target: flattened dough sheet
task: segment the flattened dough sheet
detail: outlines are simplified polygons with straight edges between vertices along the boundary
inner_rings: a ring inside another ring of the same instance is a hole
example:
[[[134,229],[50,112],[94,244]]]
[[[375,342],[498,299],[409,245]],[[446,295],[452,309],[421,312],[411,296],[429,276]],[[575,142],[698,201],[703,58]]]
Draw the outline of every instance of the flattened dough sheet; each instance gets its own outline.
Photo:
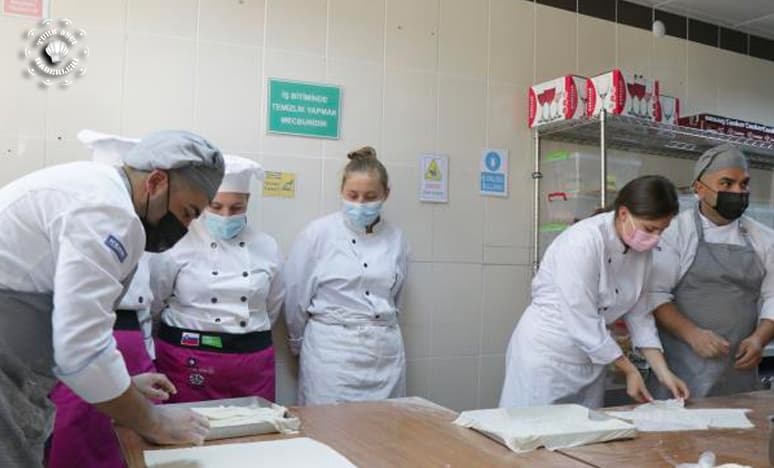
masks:
[[[632,422],[639,431],[648,432],[723,429],[747,429],[755,427],[746,416],[750,409],[734,409],[730,408],[714,409],[686,409],[683,402],[679,400],[662,400],[641,405],[630,411],[608,411],[608,415],[621,419]]]
[[[574,447],[594,443],[633,437],[637,434],[635,428],[630,424],[592,411],[579,405],[567,404],[539,407],[479,410],[462,412],[454,424],[477,430],[502,443],[516,453],[528,452],[542,446],[550,450]]]
[[[188,448],[144,451],[144,459],[148,468],[230,468],[260,466],[291,468],[358,468],[341,454],[324,444],[309,438],[295,438],[283,440],[261,442],[230,444]]]

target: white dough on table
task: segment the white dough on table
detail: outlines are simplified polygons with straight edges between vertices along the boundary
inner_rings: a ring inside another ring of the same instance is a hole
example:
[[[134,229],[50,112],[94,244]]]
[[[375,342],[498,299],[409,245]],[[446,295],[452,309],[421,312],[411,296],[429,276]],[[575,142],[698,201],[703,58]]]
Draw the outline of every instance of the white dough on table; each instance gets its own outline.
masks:
[[[648,432],[701,430],[718,429],[747,429],[755,427],[746,416],[750,409],[735,409],[731,408],[711,409],[686,409],[682,400],[659,400],[638,406],[633,411],[610,411],[606,413],[614,417],[632,422],[639,431]]]
[[[636,432],[633,426],[622,421],[599,414],[579,405],[564,404],[538,407],[505,408],[469,411],[462,412],[454,424],[477,430],[499,441],[516,453],[523,453],[542,447],[552,450],[574,447],[600,442],[634,437]]]
[[[144,451],[144,457],[147,468],[230,468],[254,466],[274,466],[286,468],[357,468],[342,455],[328,446],[309,438],[294,438],[283,440],[262,442],[230,444],[188,448]]]
[[[211,428],[217,428],[239,426],[250,424],[268,423],[275,427],[279,433],[293,433],[297,431],[299,427],[299,423],[297,419],[293,418],[286,418],[287,408],[275,404],[270,407],[262,407],[256,408],[236,406],[198,407],[190,408],[194,411],[208,418]]]

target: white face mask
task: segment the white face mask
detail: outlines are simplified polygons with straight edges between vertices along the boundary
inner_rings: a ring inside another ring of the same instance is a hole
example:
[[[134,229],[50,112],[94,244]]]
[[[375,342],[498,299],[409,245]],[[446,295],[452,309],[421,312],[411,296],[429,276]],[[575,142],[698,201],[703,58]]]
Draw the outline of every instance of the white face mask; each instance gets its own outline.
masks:
[[[363,228],[370,226],[378,219],[381,213],[383,205],[383,201],[379,201],[366,203],[360,203],[342,200],[342,210],[347,219],[354,225]]]

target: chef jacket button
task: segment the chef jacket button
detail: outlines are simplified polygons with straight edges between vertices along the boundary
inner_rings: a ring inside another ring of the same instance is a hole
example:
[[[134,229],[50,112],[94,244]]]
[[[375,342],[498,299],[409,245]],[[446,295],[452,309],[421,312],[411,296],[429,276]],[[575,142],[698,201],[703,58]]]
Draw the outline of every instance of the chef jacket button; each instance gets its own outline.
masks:
[[[248,277],[248,275],[249,275],[247,271],[244,271],[242,274],[243,277]]]
[[[144,300],[143,296],[139,296],[138,301],[141,305],[144,301]]]
[[[612,261],[612,259],[610,258],[608,258],[608,263],[609,265]]]
[[[211,298],[211,302],[213,303],[217,303],[218,299],[216,297],[212,297],[214,298]]]
[[[210,245],[213,249],[217,247],[217,243],[216,242],[212,242]]]
[[[212,271],[212,275],[215,276],[219,275],[218,274],[218,271]]]
[[[380,314],[376,314],[375,317],[376,319],[380,319],[381,318]]]
[[[246,302],[247,301],[247,297],[243,296],[239,299],[243,302]]]
[[[615,289],[615,293],[618,294],[619,294],[619,290],[617,289]]]
[[[240,247],[244,247],[245,246],[245,242],[243,241],[242,240],[239,244]]]
[[[242,327],[246,327],[247,323],[247,322],[243,320],[244,321],[240,321],[240,326]]]
[[[363,264],[364,268],[368,268],[368,264],[366,263]]]
[[[606,311],[608,310],[608,307],[604,307],[603,310]]]
[[[368,296],[370,296],[370,291],[366,290],[368,291],[365,291],[365,295]]]
[[[353,239],[351,240],[352,244],[356,244],[357,243],[356,239]]]
[[[221,318],[215,318],[215,320],[213,320],[217,323],[220,323],[221,322]]]

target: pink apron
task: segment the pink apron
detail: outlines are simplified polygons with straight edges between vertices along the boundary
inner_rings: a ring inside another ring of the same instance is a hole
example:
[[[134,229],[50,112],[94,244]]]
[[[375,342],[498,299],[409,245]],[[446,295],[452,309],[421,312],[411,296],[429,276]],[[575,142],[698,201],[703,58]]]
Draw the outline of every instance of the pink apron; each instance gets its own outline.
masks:
[[[46,466],[50,468],[124,468],[124,464],[118,441],[114,432],[111,419],[97,410],[94,406],[84,401],[59,381],[49,396],[56,407],[54,429],[51,437]],[[156,371],[146,348],[142,332],[138,330],[115,330],[114,334],[118,349],[123,356],[130,375]]]
[[[232,334],[204,332],[174,328],[163,324],[155,341],[157,369],[169,378],[176,387],[178,392],[170,398],[169,403],[202,401],[206,400],[252,396],[258,396],[271,401],[275,401],[275,359],[270,331],[249,333],[244,336]]]

